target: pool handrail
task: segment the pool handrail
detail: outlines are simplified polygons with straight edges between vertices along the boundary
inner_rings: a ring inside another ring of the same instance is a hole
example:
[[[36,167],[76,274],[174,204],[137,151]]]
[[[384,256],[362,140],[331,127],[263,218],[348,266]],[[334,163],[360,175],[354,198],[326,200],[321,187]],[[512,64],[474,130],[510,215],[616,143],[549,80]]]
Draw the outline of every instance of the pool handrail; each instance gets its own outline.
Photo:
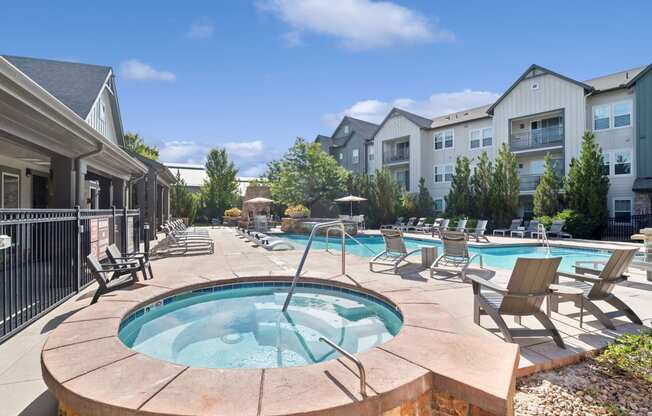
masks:
[[[285,312],[288,307],[305,262],[306,259],[317,231],[323,228],[337,226],[341,227],[342,237],[341,275],[346,274],[345,257],[346,250],[345,249],[345,229],[344,222],[340,220],[336,220],[317,224],[313,227],[299,264],[293,278],[291,286],[283,306],[282,311]]]
[[[377,253],[365,244],[361,242],[351,235],[348,232],[344,231],[344,234],[350,238],[359,245],[363,246],[365,248],[371,252],[374,256]],[[339,228],[337,227],[329,227],[326,231],[326,237],[325,246],[326,244],[325,250],[330,253],[329,244],[329,233],[331,229]]]
[[[360,392],[363,397],[366,397],[366,374],[365,369],[361,361],[353,355],[339,346],[329,339],[323,336],[319,336],[319,341],[327,344],[339,352],[345,357],[352,361],[358,367],[360,383]]]

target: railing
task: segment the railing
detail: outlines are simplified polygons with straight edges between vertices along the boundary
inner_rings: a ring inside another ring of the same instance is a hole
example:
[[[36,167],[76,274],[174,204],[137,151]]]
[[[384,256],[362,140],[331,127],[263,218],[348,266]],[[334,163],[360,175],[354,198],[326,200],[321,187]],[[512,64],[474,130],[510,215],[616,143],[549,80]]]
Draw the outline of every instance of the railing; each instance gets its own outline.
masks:
[[[0,209],[0,235],[8,235],[12,244],[0,252],[0,343],[11,336],[88,285],[93,280],[86,265],[86,256],[91,252],[104,254],[105,245],[116,244],[123,253],[137,251],[140,245],[139,222],[139,210],[27,209]]]
[[[543,176],[543,174],[525,174],[519,175],[520,183],[520,192],[526,192],[535,191]],[[562,183],[562,179],[564,175],[564,171],[560,169],[557,170],[557,175],[560,180],[559,184],[561,188]]]
[[[348,237],[354,241],[354,242],[370,251],[373,255],[377,254],[376,252],[366,245],[354,237],[349,234],[348,232],[344,231],[345,237]],[[330,230],[340,228],[338,227],[331,227],[326,230],[326,232],[325,251],[330,252],[329,243],[329,236]],[[345,244],[345,240],[343,240],[344,242]]]
[[[406,151],[392,152],[384,152],[383,155],[383,163],[387,164],[392,163],[406,162],[409,161],[409,150],[404,150]]]
[[[325,228],[336,226],[340,226],[342,233],[342,246],[341,269],[341,273],[343,276],[346,272],[345,256],[346,258],[345,241],[345,233],[344,222],[338,220],[317,224],[315,225],[312,230],[309,238],[292,281],[291,286],[283,306],[282,311],[285,312],[290,302],[296,286],[297,281],[298,281],[306,259],[310,250],[314,238],[319,230]]]
[[[544,224],[539,223],[537,227],[537,242],[547,249],[547,254],[550,255],[550,245],[548,240],[546,228],[545,228]]]
[[[564,126],[556,126],[537,129],[519,133],[512,134],[510,138],[510,149],[513,151],[525,150],[562,145],[564,140]]]
[[[619,241],[630,241],[632,235],[637,234],[642,229],[652,227],[652,213],[636,215],[630,215],[629,217],[617,218],[608,218],[607,226],[603,233],[602,238],[604,240]]]
[[[352,361],[357,366],[360,376],[360,392],[363,397],[366,397],[366,374],[365,369],[361,361],[351,354],[330,340],[322,336],[323,337],[319,337],[319,341],[327,344],[339,352],[345,357]]]

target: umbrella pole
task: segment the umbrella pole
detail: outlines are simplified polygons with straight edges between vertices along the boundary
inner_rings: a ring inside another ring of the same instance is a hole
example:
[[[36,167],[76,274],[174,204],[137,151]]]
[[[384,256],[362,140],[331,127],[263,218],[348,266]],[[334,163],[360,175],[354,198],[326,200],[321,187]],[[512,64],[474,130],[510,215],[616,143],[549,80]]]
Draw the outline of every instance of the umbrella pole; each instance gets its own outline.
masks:
[[[352,200],[350,203],[350,215],[352,218]]]

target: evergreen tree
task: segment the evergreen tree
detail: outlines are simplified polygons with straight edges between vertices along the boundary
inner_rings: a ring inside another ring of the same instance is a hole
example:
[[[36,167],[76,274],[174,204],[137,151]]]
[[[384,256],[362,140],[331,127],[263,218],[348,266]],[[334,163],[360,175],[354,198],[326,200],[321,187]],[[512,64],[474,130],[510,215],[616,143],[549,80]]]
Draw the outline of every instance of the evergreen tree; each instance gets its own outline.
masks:
[[[232,207],[237,198],[237,194],[238,184],[236,180],[237,170],[232,161],[230,161],[225,149],[221,148],[215,148],[209,152],[206,163],[206,172],[208,177],[205,181],[201,189],[201,195],[206,209],[208,218],[221,218],[225,210]]]
[[[492,217],[491,206],[491,194],[493,186],[493,166],[485,150],[483,152],[479,158],[478,164],[474,170],[471,180],[471,187],[475,200],[475,215],[480,219],[488,219]]]
[[[603,170],[604,159],[602,150],[595,140],[595,135],[587,130],[583,136],[579,158],[571,160],[570,168],[564,183],[564,189],[568,207],[592,220],[593,226],[592,235],[597,238],[606,224],[608,218],[607,195],[609,188],[609,180]]]
[[[469,215],[473,215],[473,197],[470,184],[470,164],[469,160],[465,155],[457,158],[454,175],[449,193],[446,200],[447,213],[452,216]]]
[[[419,181],[418,190],[416,197],[416,208],[420,216],[429,216],[433,215],[434,207],[434,201],[425,185],[425,178],[421,177]]]
[[[377,227],[383,224],[393,223],[400,209],[401,193],[401,189],[399,185],[391,174],[387,169],[376,170],[375,175],[359,174],[353,175],[352,186],[352,193],[363,197],[368,200],[366,204],[367,208],[366,224],[371,227]]]
[[[494,227],[506,226],[511,219],[515,217],[518,210],[520,189],[520,180],[518,174],[518,168],[516,156],[510,152],[505,143],[503,143],[496,158],[492,184],[491,201],[491,210],[493,218]]]
[[[553,216],[557,214],[559,210],[559,195],[560,179],[557,174],[557,169],[553,165],[549,152],[545,157],[545,172],[536,188],[533,198],[533,212],[535,216]]]
[[[189,225],[193,222],[197,212],[197,202],[195,197],[188,189],[184,181],[181,177],[179,172],[177,171],[176,180],[172,185],[170,189],[170,204],[171,212],[173,217],[188,218]]]

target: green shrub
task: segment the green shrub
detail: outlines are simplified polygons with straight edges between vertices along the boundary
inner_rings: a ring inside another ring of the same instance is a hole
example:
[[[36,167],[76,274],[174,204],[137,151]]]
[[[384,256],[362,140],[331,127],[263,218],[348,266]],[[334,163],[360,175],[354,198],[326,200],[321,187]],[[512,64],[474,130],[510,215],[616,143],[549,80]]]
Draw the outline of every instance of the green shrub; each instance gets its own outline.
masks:
[[[309,217],[310,213],[309,209],[308,208],[300,204],[298,205],[289,206],[285,211],[285,215],[294,218],[302,218]]]
[[[548,216],[542,216],[534,218],[549,228],[553,221],[564,220],[565,222],[565,231],[573,235],[573,237],[580,238],[590,238],[594,235],[596,223],[592,218],[589,218],[571,209],[567,209],[558,213],[552,217]]]
[[[553,221],[553,217],[547,216],[541,216],[533,218],[538,221],[546,227],[550,227],[551,226]]]
[[[645,380],[649,383],[652,383],[652,331],[644,331],[638,334],[625,334],[615,342],[607,347],[601,355],[595,359],[611,372]]]
[[[225,210],[224,215],[224,216],[231,217],[240,217],[241,215],[241,211],[239,208],[235,207]]]

